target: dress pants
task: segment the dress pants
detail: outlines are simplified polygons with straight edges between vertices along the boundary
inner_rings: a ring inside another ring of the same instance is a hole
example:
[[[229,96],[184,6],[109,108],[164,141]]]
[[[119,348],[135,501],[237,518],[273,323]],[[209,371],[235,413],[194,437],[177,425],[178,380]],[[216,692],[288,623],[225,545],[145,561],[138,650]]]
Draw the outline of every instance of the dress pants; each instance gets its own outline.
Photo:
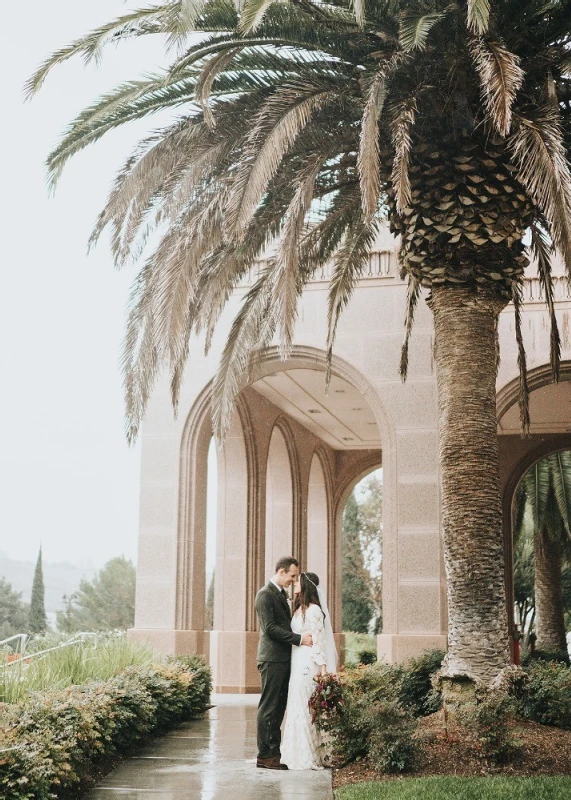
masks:
[[[261,677],[261,695],[257,715],[257,741],[259,758],[267,758],[271,756],[280,756],[281,730],[280,730],[286,709],[290,671],[290,661],[282,662],[273,662],[267,661],[259,663],[258,667]]]

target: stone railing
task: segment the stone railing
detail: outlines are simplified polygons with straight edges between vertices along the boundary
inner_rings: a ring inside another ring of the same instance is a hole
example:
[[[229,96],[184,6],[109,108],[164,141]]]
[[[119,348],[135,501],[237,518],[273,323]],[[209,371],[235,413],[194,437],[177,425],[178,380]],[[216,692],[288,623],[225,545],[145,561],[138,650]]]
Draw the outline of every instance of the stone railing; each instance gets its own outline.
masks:
[[[361,280],[368,280],[398,277],[397,260],[396,250],[380,250],[370,252],[367,264],[360,279]],[[241,288],[253,285],[268,262],[268,259],[256,261],[240,283]],[[329,282],[333,271],[333,262],[329,261],[323,267],[316,271],[310,280],[309,284]]]
[[[373,250],[369,255],[368,262],[359,281],[385,279],[393,279],[399,282],[397,255],[396,250]],[[545,302],[545,297],[538,276],[524,277],[523,286],[523,300],[525,304],[540,304]],[[554,296],[555,302],[571,302],[571,284],[565,276],[553,276]],[[263,259],[255,262],[241,282],[240,287],[245,288],[253,285],[267,265],[269,259]],[[330,261],[312,275],[308,285],[330,282],[333,270],[333,262]]]
[[[536,275],[535,277],[525,277],[523,283],[523,300],[525,304],[540,303],[545,303],[545,295],[539,279]],[[552,276],[554,301],[559,302],[571,301],[571,285],[566,276]]]

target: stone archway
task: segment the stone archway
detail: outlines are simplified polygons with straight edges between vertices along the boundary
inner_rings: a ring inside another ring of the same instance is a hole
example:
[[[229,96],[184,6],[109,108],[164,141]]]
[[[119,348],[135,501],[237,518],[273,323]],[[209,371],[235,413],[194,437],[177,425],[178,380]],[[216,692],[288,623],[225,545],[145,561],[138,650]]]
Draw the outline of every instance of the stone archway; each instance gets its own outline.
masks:
[[[531,370],[528,376],[530,392],[530,412],[531,424],[529,437],[522,438],[519,429],[519,413],[517,408],[519,392],[519,379],[515,379],[499,390],[497,399],[500,464],[500,481],[503,513],[506,592],[510,632],[513,628],[514,598],[513,556],[513,503],[516,489],[526,471],[535,463],[551,453],[564,449],[571,449],[571,362],[562,362],[559,383],[553,383],[550,366],[546,364]]]

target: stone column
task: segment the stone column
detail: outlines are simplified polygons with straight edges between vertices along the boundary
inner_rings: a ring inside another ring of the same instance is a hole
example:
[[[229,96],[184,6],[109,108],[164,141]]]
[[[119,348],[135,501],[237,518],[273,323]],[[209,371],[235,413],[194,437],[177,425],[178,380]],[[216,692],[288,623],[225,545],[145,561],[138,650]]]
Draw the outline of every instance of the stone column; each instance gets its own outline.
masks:
[[[211,663],[213,667],[215,691],[247,693],[259,691],[259,681],[256,664],[257,632],[247,630],[247,619],[248,589],[247,584],[249,547],[253,537],[251,529],[252,518],[251,509],[256,504],[251,492],[253,485],[251,478],[252,448],[247,410],[243,404],[239,404],[239,410],[235,414],[218,461],[218,512],[217,525],[214,629],[211,634]]]

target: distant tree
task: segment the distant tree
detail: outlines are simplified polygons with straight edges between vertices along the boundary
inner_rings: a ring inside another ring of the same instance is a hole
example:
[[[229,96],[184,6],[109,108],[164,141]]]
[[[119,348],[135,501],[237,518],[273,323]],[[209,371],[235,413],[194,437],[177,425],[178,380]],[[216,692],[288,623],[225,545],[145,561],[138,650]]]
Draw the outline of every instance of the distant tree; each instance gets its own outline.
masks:
[[[366,633],[373,614],[373,610],[370,597],[369,576],[365,566],[361,537],[362,527],[362,517],[354,493],[351,493],[346,505],[343,518],[342,571],[342,630]]]
[[[29,606],[22,599],[21,593],[14,590],[9,582],[4,578],[0,576],[0,639],[4,639],[19,633],[27,633],[29,630]]]
[[[44,633],[47,627],[47,623],[45,609],[45,589],[43,576],[42,557],[42,549],[40,547],[33,580],[29,617],[29,630],[31,633],[40,634]]]
[[[135,585],[136,572],[133,563],[121,556],[108,561],[91,582],[85,579],[80,582],[79,590],[68,597],[64,597],[65,609],[57,612],[57,623],[60,630],[71,633],[80,630],[88,630],[92,631],[126,629],[134,625]]]
[[[213,572],[211,578],[206,598],[205,619],[205,630],[213,630],[214,622],[214,596],[215,576],[215,572]]]
[[[375,633],[379,633],[382,626],[382,490],[382,480],[377,473],[373,473],[363,483],[361,487],[362,491],[359,506],[362,523],[361,538],[365,567],[368,573],[371,602],[373,607],[373,615],[375,619]]]

